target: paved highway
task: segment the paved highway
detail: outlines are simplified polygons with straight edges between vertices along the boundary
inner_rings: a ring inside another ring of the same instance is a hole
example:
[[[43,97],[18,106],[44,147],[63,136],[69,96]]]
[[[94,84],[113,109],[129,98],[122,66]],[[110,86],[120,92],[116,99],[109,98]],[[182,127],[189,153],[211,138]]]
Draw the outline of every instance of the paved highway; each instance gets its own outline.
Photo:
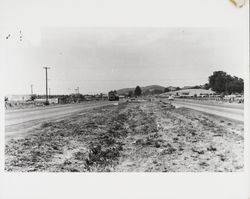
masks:
[[[243,122],[244,120],[244,106],[241,104],[210,104],[206,103],[202,104],[202,102],[188,101],[184,101],[176,100],[171,103],[178,108],[179,107],[184,107],[189,108],[207,113],[224,117],[235,120]]]
[[[42,107],[14,110],[6,110],[5,113],[5,132],[6,137],[16,134],[25,132],[34,127],[46,121],[48,121],[62,118],[63,117],[76,113],[80,113],[81,111],[95,108],[114,104],[114,102],[107,101],[104,101],[100,102],[93,102],[84,104],[84,103],[79,104],[61,105]]]
[[[79,104],[62,105],[43,107],[26,109],[14,110],[5,110],[5,127],[6,137],[10,137],[18,135],[21,135],[26,132],[32,132],[30,130],[35,128],[42,123],[47,121],[60,119],[61,118],[66,117],[72,114],[79,113],[85,110],[109,105],[113,105],[115,102],[104,101],[100,102],[92,102],[84,104],[85,103]],[[202,102],[176,100],[171,103],[177,107],[185,107],[200,111],[207,113],[224,117],[232,119],[243,122],[244,120],[244,109],[243,105],[226,105],[206,104],[208,103],[202,104]]]

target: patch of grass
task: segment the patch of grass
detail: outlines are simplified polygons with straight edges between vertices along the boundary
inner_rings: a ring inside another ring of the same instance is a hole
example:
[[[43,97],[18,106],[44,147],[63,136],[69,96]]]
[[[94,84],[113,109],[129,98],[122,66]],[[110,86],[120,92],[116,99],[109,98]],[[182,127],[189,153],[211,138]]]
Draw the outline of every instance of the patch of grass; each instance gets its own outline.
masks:
[[[43,124],[42,122],[41,128],[45,128],[50,127],[54,124],[51,122],[44,122]]]
[[[94,168],[91,167],[98,167],[105,171],[105,169],[106,167],[111,165],[116,159],[117,161],[120,154],[120,150],[122,150],[121,146],[115,146],[107,148],[103,147],[99,144],[97,145],[90,146],[90,151],[86,160],[85,158],[85,168],[89,171],[90,171]]]

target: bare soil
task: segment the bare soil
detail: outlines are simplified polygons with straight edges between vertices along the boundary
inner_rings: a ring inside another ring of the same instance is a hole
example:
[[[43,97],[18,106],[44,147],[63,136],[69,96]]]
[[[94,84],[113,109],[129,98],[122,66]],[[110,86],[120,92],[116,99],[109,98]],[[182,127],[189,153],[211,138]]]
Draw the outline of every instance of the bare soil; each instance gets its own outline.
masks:
[[[243,170],[244,134],[244,124],[237,122],[185,108],[174,109],[170,104],[156,101],[142,101],[140,102],[130,102],[122,103],[116,106],[112,106],[97,108],[59,120],[43,123],[40,127],[33,130],[33,132],[24,137],[11,139],[6,143],[5,152],[5,170],[9,171],[30,172],[41,172],[45,171],[50,172],[201,172],[205,171],[216,172],[230,172]]]

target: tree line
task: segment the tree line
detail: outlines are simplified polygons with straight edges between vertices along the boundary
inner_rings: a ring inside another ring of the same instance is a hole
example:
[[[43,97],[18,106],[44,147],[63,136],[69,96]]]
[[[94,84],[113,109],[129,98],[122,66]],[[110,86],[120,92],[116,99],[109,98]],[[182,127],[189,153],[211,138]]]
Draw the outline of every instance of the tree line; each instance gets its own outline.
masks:
[[[235,76],[232,76],[223,71],[214,71],[213,74],[208,77],[208,82],[203,85],[197,85],[189,88],[192,89],[210,89],[215,92],[221,94],[227,95],[229,94],[238,93],[242,94],[244,91],[244,80]],[[138,97],[138,96],[151,94],[153,93],[147,93],[146,90],[143,94],[141,87],[137,85],[134,91],[130,90],[127,95],[127,97],[134,97],[132,96]],[[168,92],[171,90],[167,87],[163,90],[159,90],[155,89],[153,94],[160,94],[164,92]],[[181,88],[176,86],[175,90],[181,90]]]
[[[235,76],[232,76],[223,71],[216,71],[207,79],[209,79],[209,83],[207,84],[207,88],[211,88],[214,91],[218,93],[228,94],[237,93],[243,93],[244,91],[244,80]]]
[[[206,83],[203,85],[197,85],[189,88],[192,89],[210,89],[215,92],[218,93],[228,95],[226,94],[241,93],[241,95],[244,91],[244,80],[235,76],[232,76],[223,71],[214,71],[213,74],[208,77],[208,83]],[[168,92],[171,91],[167,88],[165,88],[164,92]],[[180,88],[178,87],[174,90],[180,90]]]

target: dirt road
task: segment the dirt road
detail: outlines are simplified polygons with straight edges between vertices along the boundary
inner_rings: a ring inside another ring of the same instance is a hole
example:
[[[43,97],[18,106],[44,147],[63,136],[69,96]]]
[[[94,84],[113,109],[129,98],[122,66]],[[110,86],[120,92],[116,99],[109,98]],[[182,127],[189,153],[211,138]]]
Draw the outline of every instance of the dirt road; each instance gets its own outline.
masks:
[[[34,108],[25,109],[13,110],[6,110],[5,113],[5,129],[6,137],[11,136],[17,135],[25,132],[31,128],[33,128],[37,125],[42,123],[42,122],[59,119],[60,118],[68,116],[71,114],[94,108],[110,105],[114,104],[114,102],[106,101],[102,101],[100,102],[96,102],[76,104],[64,105],[51,106]]]
[[[186,101],[176,100],[172,102],[173,105],[177,107],[184,107],[189,108],[207,113],[224,117],[242,122],[244,121],[244,109],[243,105],[233,105],[227,104],[229,105],[211,104],[207,104],[197,101]]]
[[[76,113],[61,119],[42,123],[38,128],[29,131],[27,135],[21,138],[15,137],[6,142],[5,153],[5,170],[10,171],[33,172],[39,171],[56,172],[200,172],[204,171],[215,172],[223,172],[242,171],[244,167],[244,126],[241,122],[203,113],[198,111],[182,107],[175,109],[167,103],[156,101],[145,101],[141,102],[128,102],[120,104],[117,106],[108,106],[90,109],[81,113]]]

